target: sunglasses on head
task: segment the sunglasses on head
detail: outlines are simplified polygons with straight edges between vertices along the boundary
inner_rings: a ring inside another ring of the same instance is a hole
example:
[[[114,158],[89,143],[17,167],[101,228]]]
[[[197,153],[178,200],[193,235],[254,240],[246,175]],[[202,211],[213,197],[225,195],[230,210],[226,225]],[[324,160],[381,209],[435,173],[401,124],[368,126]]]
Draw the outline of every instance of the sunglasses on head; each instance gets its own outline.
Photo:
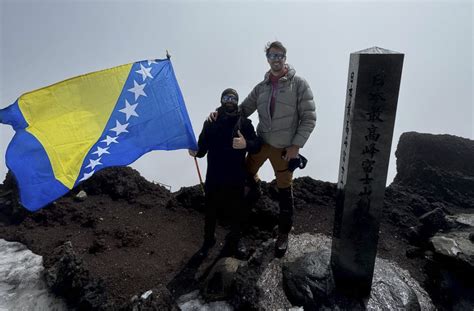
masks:
[[[286,56],[285,54],[281,53],[268,53],[267,55],[267,59],[272,60],[281,60],[285,58]]]
[[[224,95],[222,98],[222,102],[226,103],[227,102],[232,102],[236,103],[238,101],[236,96],[232,95]]]

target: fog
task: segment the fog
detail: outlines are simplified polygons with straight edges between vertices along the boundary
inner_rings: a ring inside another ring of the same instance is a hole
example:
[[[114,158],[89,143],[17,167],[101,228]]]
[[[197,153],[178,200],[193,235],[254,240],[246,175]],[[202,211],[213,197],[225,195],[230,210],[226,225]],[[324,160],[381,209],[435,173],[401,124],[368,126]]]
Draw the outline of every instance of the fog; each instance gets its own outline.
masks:
[[[473,3],[469,1],[190,1],[2,1],[0,8],[0,109],[10,105],[23,93],[78,75],[144,59],[163,58],[168,49],[183,94],[196,136],[200,133],[205,117],[218,106],[220,93],[227,87],[236,88],[242,100],[261,79],[268,68],[263,48],[268,41],[281,40],[287,48],[287,62],[293,66],[298,74],[307,80],[314,93],[318,118],[315,130],[301,151],[309,160],[306,169],[295,171],[295,177],[309,176],[315,179],[337,182],[349,59],[349,53],[376,46],[403,53],[405,57],[389,169],[388,184],[396,174],[395,150],[400,134],[409,131],[439,134],[451,134],[472,139],[474,134],[473,89]],[[145,155],[131,165],[149,180],[169,185],[173,191],[199,182],[193,160],[185,150],[155,151]],[[9,126],[0,125],[0,152],[3,156],[14,132]],[[270,164],[266,162],[259,175],[268,182],[274,178]],[[7,170],[4,159],[0,164],[0,180],[5,176]],[[204,175],[206,168],[206,159],[200,159],[199,164]],[[255,126],[259,120],[255,115],[251,117]]]

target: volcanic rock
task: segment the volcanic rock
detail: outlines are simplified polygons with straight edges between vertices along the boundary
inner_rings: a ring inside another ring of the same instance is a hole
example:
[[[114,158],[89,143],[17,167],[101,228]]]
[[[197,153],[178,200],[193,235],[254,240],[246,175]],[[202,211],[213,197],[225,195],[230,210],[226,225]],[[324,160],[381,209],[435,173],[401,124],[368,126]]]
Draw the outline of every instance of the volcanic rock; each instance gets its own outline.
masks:
[[[474,144],[472,140],[451,135],[444,135],[422,134],[414,132],[408,132],[401,135],[396,151],[397,163],[397,173],[394,182],[411,188],[421,194],[447,204],[467,208],[474,208],[474,160]]]
[[[469,236],[470,232],[466,231],[452,231],[448,233],[439,233],[434,236],[430,240],[436,253],[443,256],[446,256],[460,263],[466,267],[466,273],[469,272],[474,273],[474,244],[470,241]]]
[[[474,213],[470,214],[465,214],[461,213],[463,214],[452,215],[454,216],[448,216],[450,219],[462,227],[471,228],[473,231],[474,229]]]
[[[228,299],[231,296],[234,285],[235,273],[239,267],[243,262],[237,259],[230,257],[221,258],[215,265],[204,282],[202,292],[204,298],[208,301],[212,301]]]
[[[85,201],[87,198],[87,193],[83,190],[82,190],[75,196],[75,200],[78,201]]]
[[[90,195],[98,195],[105,194],[109,196],[114,200],[123,199],[130,203],[136,203],[144,207],[165,206],[171,197],[171,193],[166,188],[148,181],[144,178],[135,170],[129,167],[110,167],[102,170],[93,175],[91,178],[82,183],[78,189],[82,189]]]
[[[249,259],[246,265],[241,265],[237,271],[235,278],[235,293],[229,302],[238,310],[260,310],[261,308],[259,304],[261,297],[266,295],[266,292],[262,288],[258,283],[261,275],[267,266],[269,262],[273,259],[274,241],[268,240],[260,244],[260,245]],[[284,304],[279,304],[279,309],[287,306]],[[284,295],[280,298],[286,299]]]
[[[52,260],[52,265],[46,271],[45,278],[49,288],[56,294],[65,298],[70,302],[74,303],[78,310],[108,310],[112,307],[108,303],[108,298],[103,284],[90,276],[88,271],[83,266],[82,260],[76,255],[70,242],[67,242],[55,250],[57,260]]]
[[[8,171],[2,186],[0,184],[0,221],[7,223],[11,223],[15,224],[20,222],[26,217],[30,214],[26,209],[22,207],[19,201],[19,195],[16,181],[11,171]]]
[[[190,187],[183,187],[178,191],[174,194],[174,198],[177,203],[186,208],[191,208],[203,212],[204,210],[204,196],[202,188],[198,185]]]
[[[335,288],[333,276],[329,265],[331,254],[329,249],[325,249],[316,252],[312,252],[298,258],[293,262],[284,262],[282,266],[283,278],[283,283],[288,299],[295,305],[299,305],[304,306],[306,310],[318,309],[332,306],[329,300]]]

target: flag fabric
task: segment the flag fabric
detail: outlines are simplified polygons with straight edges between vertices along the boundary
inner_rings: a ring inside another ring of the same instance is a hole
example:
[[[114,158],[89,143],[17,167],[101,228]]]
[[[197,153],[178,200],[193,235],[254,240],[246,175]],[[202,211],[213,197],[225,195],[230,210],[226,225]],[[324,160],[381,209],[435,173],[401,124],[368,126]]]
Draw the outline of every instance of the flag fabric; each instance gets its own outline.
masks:
[[[10,124],[16,132],[7,149],[6,156],[7,167],[12,171],[18,184],[22,205],[31,211],[37,210],[60,197],[98,171],[106,167],[128,165],[145,153],[154,150],[198,149],[196,140],[179,86],[176,79],[170,60],[147,60],[108,69],[72,78],[22,95],[15,103],[0,111],[0,123]]]

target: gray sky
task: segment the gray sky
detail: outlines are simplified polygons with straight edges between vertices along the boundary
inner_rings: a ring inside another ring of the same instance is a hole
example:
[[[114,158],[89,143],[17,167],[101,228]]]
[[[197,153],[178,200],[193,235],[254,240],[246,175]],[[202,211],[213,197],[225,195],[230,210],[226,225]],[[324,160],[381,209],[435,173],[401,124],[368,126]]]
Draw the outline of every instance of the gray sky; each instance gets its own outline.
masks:
[[[349,57],[350,53],[374,46],[402,52],[405,56],[389,170],[388,183],[396,174],[394,153],[400,134],[409,131],[455,135],[473,139],[474,131],[473,88],[473,1],[172,1],[34,1],[0,0],[0,109],[10,105],[23,93],[78,75],[144,59],[165,57],[165,49],[170,51],[174,68],[184,96],[196,136],[200,133],[205,117],[218,106],[221,91],[228,87],[236,88],[243,100],[268,69],[263,49],[266,42],[278,39],[288,47],[287,60],[309,83],[315,96],[318,119],[315,130],[301,152],[309,159],[307,168],[296,171],[295,177],[306,176],[325,181],[337,182]],[[147,179],[172,186],[172,191],[198,183],[194,162],[184,150],[151,152],[132,164]],[[6,173],[4,153],[14,133],[10,126],[0,125],[0,182]],[[262,178],[268,181],[274,179],[270,164],[266,163],[259,173]],[[199,162],[203,175],[207,167],[203,158]],[[252,116],[255,126],[258,117]]]

